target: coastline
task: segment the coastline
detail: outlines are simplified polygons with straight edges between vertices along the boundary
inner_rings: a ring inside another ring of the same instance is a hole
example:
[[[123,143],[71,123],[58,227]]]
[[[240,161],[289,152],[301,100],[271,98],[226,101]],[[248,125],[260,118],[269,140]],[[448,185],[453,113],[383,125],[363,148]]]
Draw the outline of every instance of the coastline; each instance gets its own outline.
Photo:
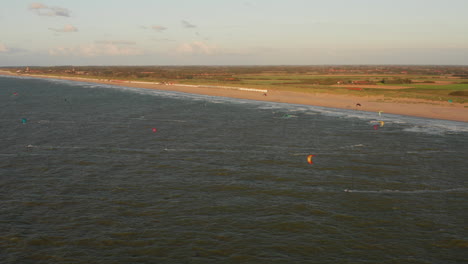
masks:
[[[62,79],[73,81],[97,83],[139,88],[150,89],[174,91],[196,94],[210,95],[252,100],[277,102],[295,104],[311,105],[360,111],[377,112],[381,111],[385,113],[419,117],[455,121],[468,122],[468,104],[463,104],[400,98],[370,97],[353,96],[322,93],[306,93],[277,90],[266,90],[237,87],[192,85],[183,85],[173,84],[169,85],[145,82],[81,78],[76,77],[49,76],[25,74],[15,74],[8,72],[0,71],[0,75],[23,76],[38,78]]]

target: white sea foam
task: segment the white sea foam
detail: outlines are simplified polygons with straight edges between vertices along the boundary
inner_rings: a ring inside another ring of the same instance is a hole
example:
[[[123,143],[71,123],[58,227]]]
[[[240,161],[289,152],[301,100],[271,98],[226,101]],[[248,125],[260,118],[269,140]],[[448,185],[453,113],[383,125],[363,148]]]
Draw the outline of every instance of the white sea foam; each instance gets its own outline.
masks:
[[[363,144],[355,144],[357,145],[353,145],[340,147],[342,149],[352,149],[364,147],[366,146]]]
[[[453,192],[460,193],[464,193],[468,191],[468,189],[466,188],[453,188],[449,189],[434,189],[412,190],[391,190],[387,189],[381,190],[361,190],[349,189],[345,189],[344,192],[353,193],[361,193],[390,194],[414,194],[435,193],[455,193]]]

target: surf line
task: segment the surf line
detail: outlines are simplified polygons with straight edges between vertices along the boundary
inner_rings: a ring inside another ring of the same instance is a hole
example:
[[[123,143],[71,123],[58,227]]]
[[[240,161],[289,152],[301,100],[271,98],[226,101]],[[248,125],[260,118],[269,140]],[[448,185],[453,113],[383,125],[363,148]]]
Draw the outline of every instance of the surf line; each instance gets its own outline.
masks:
[[[439,189],[441,190],[431,189],[411,190],[392,190],[388,189],[380,190],[363,190],[349,189],[345,189],[344,192],[363,193],[372,193],[393,194],[399,194],[397,193],[404,194],[408,194],[429,193],[443,193],[460,192],[464,192],[468,191],[468,189],[466,188],[453,188],[449,189]]]
[[[75,77],[69,78],[61,76],[45,75],[25,74],[25,76],[38,77],[43,77],[52,78],[63,79],[67,80],[74,79],[93,81],[104,81],[116,83],[127,83],[132,84],[130,83],[143,84],[152,84],[161,85],[165,83],[157,82],[132,81],[128,80],[106,79],[85,78],[79,77]],[[200,85],[179,84],[171,83],[170,85],[176,86],[202,88],[200,87],[213,88],[231,89],[235,90],[248,91],[255,92],[268,93],[268,90],[264,89],[258,89],[241,87],[227,86]]]

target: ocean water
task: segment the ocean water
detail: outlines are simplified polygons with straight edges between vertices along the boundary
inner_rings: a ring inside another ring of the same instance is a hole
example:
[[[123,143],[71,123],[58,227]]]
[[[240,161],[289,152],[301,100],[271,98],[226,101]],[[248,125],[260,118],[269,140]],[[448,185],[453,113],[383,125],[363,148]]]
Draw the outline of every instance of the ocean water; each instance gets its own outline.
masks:
[[[252,101],[86,83],[0,76],[0,263],[465,263],[468,259],[468,181],[468,123],[457,122],[309,106]],[[312,164],[307,163],[307,155],[314,155]],[[380,120],[385,122],[383,127],[373,128]]]

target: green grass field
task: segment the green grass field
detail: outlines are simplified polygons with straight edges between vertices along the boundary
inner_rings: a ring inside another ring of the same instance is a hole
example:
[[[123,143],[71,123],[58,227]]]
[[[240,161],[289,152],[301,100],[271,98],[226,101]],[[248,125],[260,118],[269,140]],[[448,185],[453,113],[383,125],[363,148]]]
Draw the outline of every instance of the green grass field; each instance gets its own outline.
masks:
[[[178,80],[178,82],[185,83],[251,87],[267,89],[280,90],[315,93],[346,94],[360,96],[384,96],[387,98],[408,98],[421,99],[435,101],[450,101],[454,103],[468,103],[468,79],[457,79],[435,78],[434,76],[414,75],[405,76],[395,75],[381,75],[377,76],[361,75],[349,75],[345,76],[325,75],[292,74],[288,75],[270,75],[262,74],[258,75],[246,74],[231,76],[237,81],[228,81],[221,78],[215,79],[202,78],[198,79],[182,80]],[[360,86],[349,83],[353,81],[367,81],[374,85],[378,85],[378,88],[365,88],[365,86],[360,90],[353,90],[347,88],[357,88]],[[383,84],[379,82],[383,79],[392,81],[405,78],[410,80],[415,83]],[[350,87],[338,87],[333,85],[339,82]],[[441,84],[429,83],[432,81],[450,82],[447,84]],[[405,89],[393,89],[392,86],[409,87]]]

